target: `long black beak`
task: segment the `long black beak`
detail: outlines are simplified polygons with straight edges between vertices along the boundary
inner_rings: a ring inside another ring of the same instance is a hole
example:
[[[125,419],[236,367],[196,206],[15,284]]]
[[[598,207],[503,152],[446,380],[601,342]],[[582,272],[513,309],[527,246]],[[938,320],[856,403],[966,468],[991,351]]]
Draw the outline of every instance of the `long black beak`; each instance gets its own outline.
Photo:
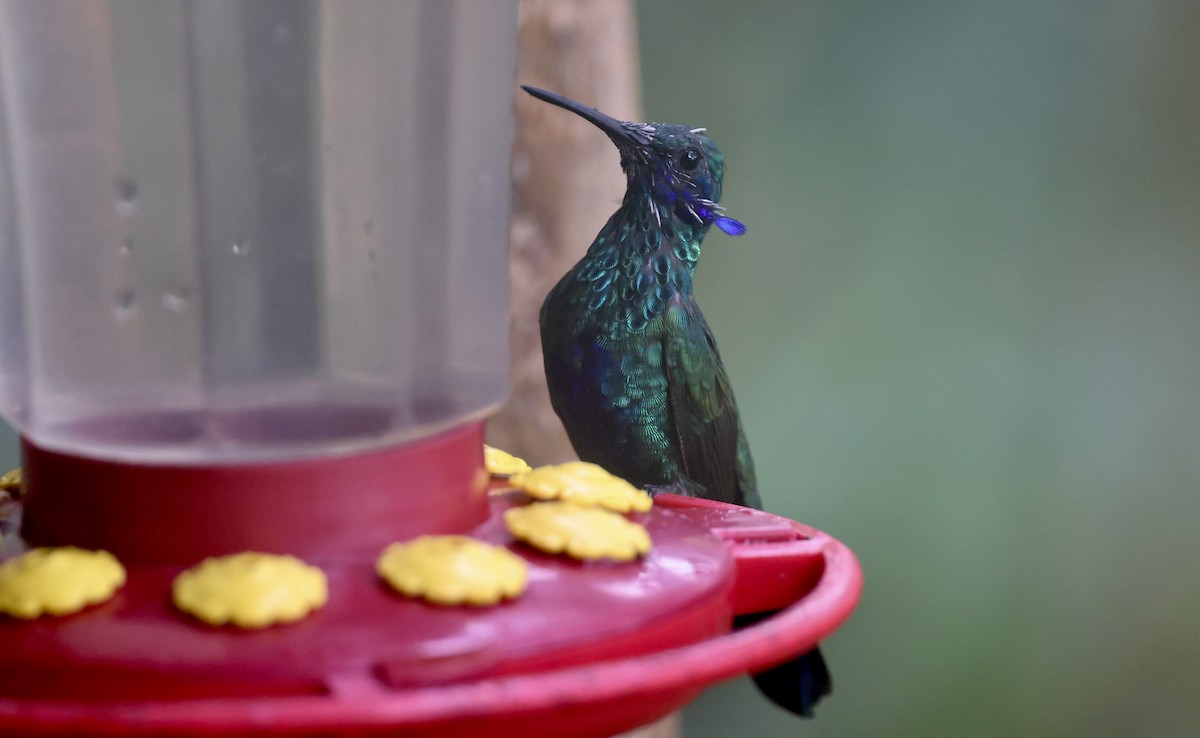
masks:
[[[592,107],[584,105],[567,97],[534,86],[522,85],[522,89],[533,96],[544,101],[571,111],[591,122],[607,134],[619,147],[637,144],[626,123],[605,114]]]

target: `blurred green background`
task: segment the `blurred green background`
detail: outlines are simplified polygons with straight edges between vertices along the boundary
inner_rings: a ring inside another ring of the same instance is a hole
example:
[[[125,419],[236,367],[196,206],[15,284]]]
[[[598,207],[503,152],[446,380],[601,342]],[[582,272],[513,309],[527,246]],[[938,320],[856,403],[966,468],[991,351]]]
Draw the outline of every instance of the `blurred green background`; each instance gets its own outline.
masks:
[[[19,438],[15,431],[4,421],[0,419],[0,468],[7,470],[12,468],[18,465],[20,460],[19,447]]]
[[[778,1],[654,0],[639,4],[644,109],[649,120],[704,125],[727,155],[724,205],[751,230],[741,240],[710,234],[699,269],[698,294],[729,368],[752,445],[767,508],[827,530],[856,549],[866,573],[866,590],[857,614],[825,647],[837,690],[812,722],[801,724],[761,700],[747,679],[712,690],[685,713],[685,736],[1190,736],[1200,734],[1200,30],[1200,3],[1190,0],[1068,2],[1059,0]]]

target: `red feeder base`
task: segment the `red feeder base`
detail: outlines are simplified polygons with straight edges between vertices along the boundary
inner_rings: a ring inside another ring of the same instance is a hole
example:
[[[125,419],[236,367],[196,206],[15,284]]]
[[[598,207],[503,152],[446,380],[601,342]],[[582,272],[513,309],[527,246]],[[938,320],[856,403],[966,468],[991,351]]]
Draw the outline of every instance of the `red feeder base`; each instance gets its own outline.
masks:
[[[856,559],[845,546],[821,532],[774,515],[720,503],[668,495],[657,497],[654,510],[638,518],[651,533],[655,549],[641,561],[627,564],[583,564],[534,552],[510,540],[500,514],[524,497],[514,492],[491,496],[485,504],[486,520],[470,530],[477,538],[512,547],[531,563],[530,586],[521,599],[492,609],[443,608],[401,598],[379,583],[372,569],[377,551],[347,554],[311,551],[304,557],[327,572],[330,604],[299,624],[251,632],[205,626],[174,610],[169,601],[170,580],[186,565],[177,561],[125,561],[130,579],[114,600],[69,617],[21,621],[0,618],[0,735],[209,736],[245,734],[303,736],[358,735],[455,736],[607,736],[652,721],[684,705],[710,684],[774,665],[809,650],[843,623],[857,603],[862,579]],[[780,609],[781,613],[754,626],[729,634],[731,615]],[[472,432],[450,443],[472,444],[478,456],[477,437]]]

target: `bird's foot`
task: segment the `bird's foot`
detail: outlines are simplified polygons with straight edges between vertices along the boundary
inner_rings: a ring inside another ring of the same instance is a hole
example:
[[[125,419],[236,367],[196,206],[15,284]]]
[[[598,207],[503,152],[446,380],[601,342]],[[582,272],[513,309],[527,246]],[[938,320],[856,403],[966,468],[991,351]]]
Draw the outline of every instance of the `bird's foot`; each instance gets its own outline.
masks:
[[[644,490],[653,497],[663,494],[673,494],[691,497],[705,497],[705,487],[687,479],[681,479],[674,482],[662,485],[648,485],[644,487]]]
[[[643,489],[652,497],[656,497],[661,494],[673,494],[690,496],[682,485],[674,484],[669,484],[665,485],[648,485]]]

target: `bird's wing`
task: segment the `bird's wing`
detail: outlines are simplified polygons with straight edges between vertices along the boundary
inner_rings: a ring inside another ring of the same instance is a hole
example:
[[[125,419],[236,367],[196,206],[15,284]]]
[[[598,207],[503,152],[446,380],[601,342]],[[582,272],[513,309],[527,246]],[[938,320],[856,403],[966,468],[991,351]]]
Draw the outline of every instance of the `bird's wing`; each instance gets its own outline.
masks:
[[[714,340],[704,318],[693,303],[672,306],[667,311],[663,342],[671,423],[680,451],[682,471],[687,477],[705,488],[705,497],[721,501],[754,505],[758,502],[757,490],[745,486],[753,484],[754,475],[731,387]]]

